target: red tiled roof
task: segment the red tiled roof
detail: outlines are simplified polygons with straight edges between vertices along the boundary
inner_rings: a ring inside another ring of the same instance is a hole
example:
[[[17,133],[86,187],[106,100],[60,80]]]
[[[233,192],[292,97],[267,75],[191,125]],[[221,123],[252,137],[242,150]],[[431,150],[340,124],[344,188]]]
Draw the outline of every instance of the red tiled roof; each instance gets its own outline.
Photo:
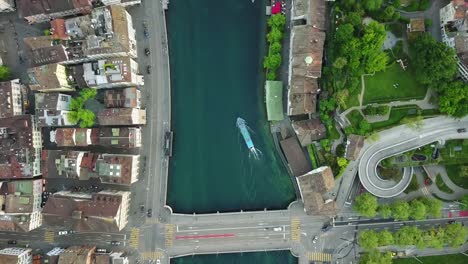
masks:
[[[51,29],[52,37],[53,39],[57,39],[66,40],[70,38],[66,32],[65,21],[65,19],[55,19],[51,21]]]

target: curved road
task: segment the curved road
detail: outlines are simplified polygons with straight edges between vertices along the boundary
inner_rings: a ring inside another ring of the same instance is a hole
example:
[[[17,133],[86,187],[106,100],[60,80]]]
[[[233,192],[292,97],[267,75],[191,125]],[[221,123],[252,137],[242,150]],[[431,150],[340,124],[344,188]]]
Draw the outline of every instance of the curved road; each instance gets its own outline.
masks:
[[[377,166],[381,160],[434,142],[460,138],[468,138],[468,133],[458,133],[457,128],[468,128],[468,117],[461,119],[455,119],[447,117],[438,117],[424,120],[422,128],[417,130],[409,128],[403,125],[379,133],[380,137],[377,142],[369,143],[367,140],[364,146],[358,168],[360,180],[365,189],[372,194],[379,197],[387,198],[396,196],[402,193],[410,183],[412,174],[412,168],[405,168],[403,177],[399,183],[392,180],[384,180],[379,177],[377,171]]]

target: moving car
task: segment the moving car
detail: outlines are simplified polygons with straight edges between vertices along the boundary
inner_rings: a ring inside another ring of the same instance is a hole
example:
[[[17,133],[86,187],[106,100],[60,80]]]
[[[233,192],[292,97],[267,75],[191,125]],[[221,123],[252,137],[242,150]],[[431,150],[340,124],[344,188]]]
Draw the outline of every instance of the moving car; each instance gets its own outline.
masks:
[[[275,227],[274,226],[273,231],[282,231],[282,227]]]
[[[152,67],[148,65],[146,71],[147,69],[147,74],[151,74],[151,71]]]
[[[96,251],[98,253],[107,253],[107,250],[103,248],[97,248]]]
[[[146,56],[150,55],[150,51],[149,48],[145,48],[145,54]]]
[[[9,244],[13,245],[17,244],[17,240],[10,240],[6,243]]]
[[[316,244],[315,243],[317,242],[318,238],[318,236],[314,236],[313,241],[312,239],[312,243]]]
[[[112,241],[109,243],[113,246],[117,246],[121,245],[121,242],[119,241]]]
[[[460,133],[465,133],[466,131],[466,129],[465,128],[464,128],[457,129],[457,132]]]
[[[69,229],[68,234],[73,234],[78,232],[74,230],[70,230]]]
[[[147,217],[152,217],[152,209],[148,209],[147,213]]]
[[[64,235],[68,235],[69,231],[65,230],[61,231],[59,231],[58,234],[59,236]]]
[[[142,203],[140,206],[140,209],[141,213],[144,213],[145,209],[145,207]]]

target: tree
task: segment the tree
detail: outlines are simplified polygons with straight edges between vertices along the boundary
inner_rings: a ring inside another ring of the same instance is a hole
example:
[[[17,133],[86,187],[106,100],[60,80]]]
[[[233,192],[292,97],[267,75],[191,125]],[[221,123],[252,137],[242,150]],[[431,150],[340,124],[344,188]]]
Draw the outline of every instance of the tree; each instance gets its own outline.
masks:
[[[401,5],[401,1],[399,0],[394,0],[392,4],[395,8],[400,8]]]
[[[331,141],[328,139],[322,139],[318,142],[320,142],[320,144],[322,147],[326,152],[330,152],[331,148]]]
[[[460,208],[464,210],[468,210],[468,195],[464,195],[460,202]]]
[[[268,70],[267,77],[266,75],[267,80],[273,81],[276,80],[276,73],[274,71],[270,70],[269,72]]]
[[[270,46],[270,54],[274,54],[282,52],[281,51],[282,47],[281,43],[277,42],[273,42]]]
[[[420,198],[421,201],[425,204],[426,208],[426,212],[433,217],[437,218],[441,216],[442,204],[443,203],[439,200],[431,198]]]
[[[11,75],[11,71],[10,70],[7,66],[1,65],[0,68],[0,81],[4,81],[9,79]]]
[[[423,117],[420,115],[416,115],[418,116],[410,117],[406,117],[401,120],[401,123],[406,125],[408,127],[417,130],[421,129],[423,125]]]
[[[415,226],[404,226],[396,232],[395,232],[394,236],[395,244],[401,246],[411,245],[415,245],[416,243],[417,242],[422,240],[422,232]]]
[[[411,55],[411,63],[413,66],[415,73],[414,75],[417,80],[424,84],[431,85],[434,89],[439,91],[440,84],[450,81],[454,78],[457,72],[457,68],[454,50],[450,48],[442,42],[436,42],[433,37],[426,33],[425,33],[418,36],[415,40],[410,43]]]
[[[84,101],[95,98],[95,97],[97,94],[97,90],[95,89],[90,88],[86,88],[80,91],[80,95]]]
[[[362,255],[361,260],[360,258],[359,264],[392,264],[392,256],[390,252],[380,253],[378,250],[374,249],[367,253]]]
[[[394,239],[392,233],[387,230],[384,230],[378,234],[378,242],[379,246],[385,246],[394,244]]]
[[[283,38],[283,34],[278,28],[274,27],[273,27],[267,35],[267,39],[269,43],[279,42]]]
[[[468,85],[460,81],[453,81],[443,86],[443,90],[444,89],[439,97],[439,108],[441,112],[457,117],[462,117],[468,114]]]
[[[458,247],[462,245],[465,241],[467,236],[467,232],[466,228],[459,223],[452,223],[454,224],[449,224],[445,229],[445,235],[444,242],[448,244],[449,246],[454,247]]]
[[[379,239],[376,232],[373,230],[365,230],[360,232],[358,242],[360,247],[368,250],[373,249],[378,247],[379,243]]]
[[[341,108],[346,108],[346,102],[349,96],[349,90],[347,89],[343,89],[338,91],[334,94],[334,97],[336,100],[339,106],[343,107]]]
[[[75,123],[79,123],[79,126],[82,128],[92,127],[94,123],[95,119],[95,115],[91,110],[85,109],[80,109],[76,111],[71,111],[68,113],[68,117],[69,121]]]
[[[385,204],[384,204],[380,206],[379,205],[378,211],[381,217],[384,218],[390,218],[392,215],[392,209],[389,205]]]
[[[371,73],[380,71],[385,69],[388,61],[388,55],[380,48],[382,47],[386,37],[386,33],[384,25],[373,21],[367,25],[364,29],[364,33],[361,39],[362,64],[364,64],[366,73]]]
[[[265,57],[263,65],[264,65],[264,68],[275,71],[275,70],[279,68],[282,62],[282,58],[280,54],[272,54],[274,55],[269,55]]]
[[[409,216],[409,206],[407,202],[401,200],[397,200],[392,206],[392,214],[395,219],[403,220],[407,220]]]
[[[286,18],[285,15],[281,14],[274,14],[276,15],[272,15],[268,20],[268,26],[272,27],[279,28],[279,29],[284,28],[286,22]]]
[[[439,249],[443,248],[444,244],[445,230],[441,227],[437,228],[431,228],[430,230],[426,231],[424,235],[424,239],[426,244],[426,247],[431,247]]]
[[[383,12],[383,16],[384,20],[392,20],[395,12],[395,8],[392,6],[390,5],[386,7]]]
[[[342,157],[338,157],[337,159],[337,163],[340,168],[344,168],[348,165],[349,161],[346,158]]]
[[[334,61],[332,66],[337,69],[342,69],[347,63],[347,61],[345,57],[339,57],[334,60],[336,61]]]
[[[372,10],[376,10],[380,8],[383,2],[383,0],[361,0],[358,2],[360,2],[364,9],[371,11]]]
[[[380,137],[378,133],[379,132],[375,132],[371,133],[368,137],[369,140],[373,142],[374,142],[378,141]]]
[[[377,198],[369,193],[365,193],[360,195],[355,199],[355,202],[353,208],[356,211],[360,214],[367,217],[373,217],[377,214],[376,213],[378,207]]]
[[[362,14],[361,14],[358,12],[349,12],[346,17],[345,19],[346,23],[350,23],[351,24],[355,27],[361,26],[362,24]]]
[[[416,200],[412,200],[410,203],[410,217],[416,220],[421,220],[426,218],[426,207],[422,201]]]
[[[365,119],[363,119],[359,122],[358,127],[358,132],[360,135],[364,135],[368,132],[372,130],[371,124]]]

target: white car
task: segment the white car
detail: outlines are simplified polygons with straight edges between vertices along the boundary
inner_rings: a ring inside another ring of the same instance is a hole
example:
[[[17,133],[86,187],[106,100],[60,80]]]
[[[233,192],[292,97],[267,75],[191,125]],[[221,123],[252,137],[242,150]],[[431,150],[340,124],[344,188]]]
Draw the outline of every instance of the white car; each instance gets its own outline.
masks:
[[[273,231],[282,231],[282,227],[275,227],[274,226]]]
[[[58,234],[59,236],[63,235],[67,235],[68,233],[68,231],[64,230],[66,231],[59,231]]]
[[[156,262],[156,264],[161,264],[161,263],[160,259],[157,259]]]
[[[313,241],[312,239],[312,243],[316,244],[315,243],[317,242],[318,238],[318,236],[314,236]]]

